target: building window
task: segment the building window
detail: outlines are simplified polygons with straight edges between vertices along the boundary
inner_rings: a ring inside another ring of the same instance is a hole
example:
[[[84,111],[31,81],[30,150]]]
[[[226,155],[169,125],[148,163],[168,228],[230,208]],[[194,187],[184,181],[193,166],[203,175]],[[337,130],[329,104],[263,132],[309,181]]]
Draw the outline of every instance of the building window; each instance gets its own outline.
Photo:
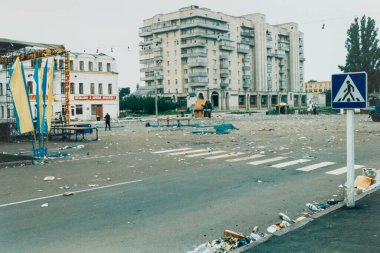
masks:
[[[111,72],[111,63],[107,63],[107,72]]]
[[[167,66],[169,66],[170,65],[168,60],[167,62]]]
[[[102,64],[102,62],[99,62],[98,65],[98,70],[99,72],[103,71]]]
[[[168,85],[170,85],[170,80],[168,80]]]
[[[95,94],[95,87],[94,83],[91,83],[90,86],[90,92],[91,94]]]
[[[5,118],[4,111],[5,113],[4,109],[4,106],[1,106],[0,109],[0,118],[4,119]]]
[[[65,94],[65,83],[61,83],[61,94]]]
[[[32,81],[28,81],[27,84],[28,88],[28,92],[29,94],[33,94],[33,82]],[[2,95],[1,93],[0,95]]]
[[[84,61],[80,61],[79,64],[80,62],[80,71],[84,71]]]
[[[178,84],[178,79],[175,79],[175,84]]]
[[[184,79],[185,84],[189,83],[188,82],[188,79]]]
[[[112,84],[108,84],[108,94],[112,94]]]
[[[99,94],[103,94],[103,88],[102,90],[103,86],[102,88],[102,83],[99,83],[98,86],[98,92]]]
[[[76,115],[82,115],[83,113],[83,105],[76,105]]]
[[[59,69],[64,69],[64,61],[63,60],[59,60]]]
[[[167,51],[167,57],[169,57],[169,51]]]
[[[93,71],[93,62],[88,62],[88,67],[89,71]]]
[[[70,70],[74,70],[74,64],[72,60],[70,60]]]
[[[83,94],[84,93],[83,90],[83,83],[79,83],[79,94]]]
[[[70,94],[74,94],[75,92],[75,84],[74,83],[70,83]]]
[[[217,79],[214,79],[214,84],[217,84]]]
[[[0,95],[3,95],[4,94],[3,89],[3,85],[4,84],[0,83]]]

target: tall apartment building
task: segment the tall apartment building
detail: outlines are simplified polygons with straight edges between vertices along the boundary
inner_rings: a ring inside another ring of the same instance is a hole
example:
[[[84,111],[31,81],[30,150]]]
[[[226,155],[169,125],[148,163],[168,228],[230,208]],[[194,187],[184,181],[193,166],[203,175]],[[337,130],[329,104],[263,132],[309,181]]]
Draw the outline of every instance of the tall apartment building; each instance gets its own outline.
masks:
[[[107,112],[113,118],[117,118],[119,113],[118,90],[118,75],[114,58],[104,54],[72,53],[70,55],[70,115],[72,120],[95,120],[97,116],[103,118]],[[64,68],[64,59],[59,56],[47,59],[50,61],[54,60],[56,68],[53,85],[53,118],[58,116],[59,112],[64,114],[65,102],[65,91],[64,76],[62,72]],[[36,61],[27,61],[22,63],[24,63],[26,80],[33,113],[35,113],[33,109],[36,101],[36,85],[33,75]],[[0,121],[7,119],[10,115],[6,98],[6,80],[5,71],[0,71]],[[39,63],[44,66],[46,59]]]
[[[306,104],[306,95],[304,91],[303,64],[305,60],[303,52],[303,33],[299,31],[297,23],[290,23],[275,25],[269,25],[265,20],[265,14],[252,14],[236,17],[196,6],[189,6],[178,11],[166,14],[158,14],[151,18],[144,20],[144,26],[140,28],[139,35],[143,40],[140,44],[140,60],[142,76],[141,80],[145,82],[145,87],[157,91],[162,96],[169,96],[176,100],[185,100],[192,96],[201,94],[212,102],[214,109],[225,110],[232,110],[240,108],[266,108],[283,101],[295,106]]]

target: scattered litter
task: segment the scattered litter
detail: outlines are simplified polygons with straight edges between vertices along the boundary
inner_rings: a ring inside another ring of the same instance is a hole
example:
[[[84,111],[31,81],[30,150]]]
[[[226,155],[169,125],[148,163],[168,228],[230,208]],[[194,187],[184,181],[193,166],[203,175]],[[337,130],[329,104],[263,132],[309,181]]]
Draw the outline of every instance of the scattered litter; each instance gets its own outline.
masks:
[[[47,176],[42,180],[47,181],[52,181],[56,178],[53,176]]]
[[[39,192],[43,192],[43,190],[39,189],[40,190],[36,190]]]
[[[267,230],[268,233],[273,233],[277,231],[277,226],[276,225],[272,225],[268,227]]]
[[[66,158],[68,155],[68,153],[62,152],[58,152],[56,153],[52,153],[47,155],[48,160],[49,159],[62,158]]]
[[[48,203],[45,203],[40,206],[43,208],[47,208],[48,207]]]
[[[88,187],[93,187],[91,188],[95,187],[98,187],[100,185],[96,184],[89,184]]]
[[[279,213],[279,218],[283,220],[283,221],[292,222],[292,221],[287,215],[283,213]]]
[[[74,195],[74,193],[69,191],[65,192],[64,191],[63,196],[70,196]]]
[[[241,234],[230,230],[225,230],[224,233],[225,236],[231,236],[235,238],[240,239],[244,238],[244,235]]]
[[[67,185],[65,185],[60,187],[59,188],[59,189],[64,190],[70,189],[71,188]]]
[[[76,146],[77,149],[82,149],[86,147],[82,144]]]
[[[309,210],[313,211],[317,211],[320,209],[316,208],[318,207],[313,204],[309,203],[308,204],[307,202],[306,207],[308,207]]]
[[[360,175],[356,177],[355,182],[355,186],[359,189],[364,190],[368,189],[370,185],[371,185],[373,180],[371,179],[373,178],[369,177]]]

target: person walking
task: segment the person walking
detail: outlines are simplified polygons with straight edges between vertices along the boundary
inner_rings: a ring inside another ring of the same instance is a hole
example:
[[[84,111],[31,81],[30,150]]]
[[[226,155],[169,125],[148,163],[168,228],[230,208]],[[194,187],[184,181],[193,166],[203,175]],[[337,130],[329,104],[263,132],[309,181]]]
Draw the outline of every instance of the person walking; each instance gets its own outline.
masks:
[[[107,113],[105,117],[104,116],[105,120],[105,132],[107,129],[107,125],[109,129],[110,132],[111,130],[110,122],[111,118],[110,115]]]

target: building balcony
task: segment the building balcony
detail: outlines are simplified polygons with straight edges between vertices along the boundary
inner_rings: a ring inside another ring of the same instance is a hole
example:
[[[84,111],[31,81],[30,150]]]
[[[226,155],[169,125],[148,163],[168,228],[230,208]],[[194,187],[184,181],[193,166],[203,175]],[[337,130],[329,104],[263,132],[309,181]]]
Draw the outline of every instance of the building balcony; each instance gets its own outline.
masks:
[[[273,57],[274,55],[272,50],[267,50],[267,57]]]
[[[250,73],[244,73],[243,75],[243,79],[250,79],[251,77]]]
[[[226,89],[228,87],[228,83],[223,81],[220,83],[220,88],[222,89]]]
[[[154,67],[144,67],[140,68],[140,72],[151,72],[159,70],[162,70],[162,67],[156,66]]]
[[[242,62],[245,63],[250,63],[250,58],[246,57],[242,59]]]
[[[181,55],[181,58],[196,57],[207,57],[207,53],[203,52],[197,52],[193,53],[186,53]]]
[[[220,59],[228,59],[229,55],[227,54],[220,54]]]
[[[266,47],[269,48],[273,48],[272,42],[268,42],[267,40]]]
[[[243,82],[243,88],[249,88],[251,84],[251,80],[249,79],[244,79]]]
[[[153,39],[144,41],[141,41],[139,44],[139,46],[145,46],[153,44],[154,45],[162,43],[162,38],[157,38]]]
[[[237,52],[247,54],[249,53],[249,46],[246,44],[238,44],[237,48]]]
[[[207,45],[203,42],[194,42],[196,43],[181,44],[181,48],[183,49],[187,48],[200,47],[204,47]]]
[[[221,61],[220,64],[220,68],[223,69],[228,69],[229,67],[229,63],[225,61]]]
[[[152,35],[152,30],[151,26],[147,26],[149,27],[143,27],[139,29],[139,36],[141,37],[145,37],[151,35]]]
[[[208,83],[206,82],[190,82],[187,84],[191,87],[204,87],[208,85]]]
[[[221,24],[207,23],[199,21],[194,21],[196,22],[188,23],[184,23],[184,22],[181,24],[182,28],[186,28],[199,27],[204,28],[211,29],[215,30],[228,32],[229,30],[227,24]]]
[[[275,57],[280,58],[284,58],[285,56],[285,51],[283,50],[276,50]]]
[[[221,78],[225,78],[229,76],[229,70],[225,69],[221,69],[220,72],[220,74]]]
[[[205,72],[195,72],[191,73],[188,73],[188,76],[191,78],[202,77],[206,77],[209,75]]]
[[[305,57],[301,56],[300,57],[300,61],[302,62],[306,60]]]
[[[147,76],[145,77],[141,77],[140,80],[143,81],[154,81],[154,76]]]
[[[220,50],[231,51],[232,51],[236,48],[231,45],[221,44],[219,47]]]
[[[255,36],[254,32],[252,31],[243,31],[239,34],[243,37],[254,38]]]
[[[240,44],[244,45],[253,46],[251,47],[255,46],[255,42],[253,41],[246,40],[242,40],[240,43]]]
[[[187,63],[189,67],[205,67],[209,64],[208,63],[207,61],[196,61],[192,62],[189,62]]]
[[[177,30],[181,28],[181,26],[177,25],[173,25],[167,24],[163,22],[159,22],[161,23],[156,23],[151,26],[152,30],[152,33],[161,33],[170,31]]]
[[[245,71],[250,71],[251,69],[251,67],[246,65],[243,65],[242,70]]]

